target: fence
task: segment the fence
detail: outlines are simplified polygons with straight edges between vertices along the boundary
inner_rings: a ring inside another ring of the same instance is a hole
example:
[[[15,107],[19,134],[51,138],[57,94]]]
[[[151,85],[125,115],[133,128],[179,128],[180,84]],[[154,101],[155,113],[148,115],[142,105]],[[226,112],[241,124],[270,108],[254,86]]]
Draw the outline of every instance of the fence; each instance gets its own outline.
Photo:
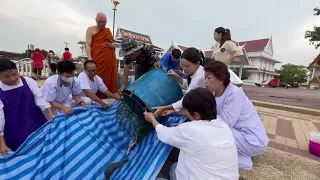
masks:
[[[31,64],[32,62],[30,58],[27,58],[19,60],[14,60],[12,61],[16,64],[19,74],[23,76],[27,76],[31,77],[32,75],[32,68]],[[44,67],[42,71],[41,77],[43,77],[45,78],[49,76],[50,72],[50,70],[49,65],[47,60],[44,60],[43,63]],[[75,62],[77,69],[77,73],[79,73],[83,71],[83,64],[78,62]]]

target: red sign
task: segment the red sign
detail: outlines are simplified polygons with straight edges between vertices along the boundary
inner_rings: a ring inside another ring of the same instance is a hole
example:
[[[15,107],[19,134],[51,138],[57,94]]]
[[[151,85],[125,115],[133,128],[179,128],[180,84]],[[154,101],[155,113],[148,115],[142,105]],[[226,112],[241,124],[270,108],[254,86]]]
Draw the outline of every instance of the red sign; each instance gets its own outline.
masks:
[[[146,43],[152,44],[151,40],[149,36],[145,35],[130,31],[126,30],[120,28],[120,32],[122,37],[130,38],[138,41],[142,41]]]

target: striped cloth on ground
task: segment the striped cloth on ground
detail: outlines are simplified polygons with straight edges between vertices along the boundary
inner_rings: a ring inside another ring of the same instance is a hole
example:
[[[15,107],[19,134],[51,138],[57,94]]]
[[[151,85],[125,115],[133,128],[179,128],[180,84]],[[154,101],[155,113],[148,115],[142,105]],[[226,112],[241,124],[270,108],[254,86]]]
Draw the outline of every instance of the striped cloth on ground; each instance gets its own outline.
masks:
[[[160,142],[157,138],[155,132],[151,133],[128,154],[126,150],[131,140],[127,135],[120,127],[115,117],[117,107],[119,103],[115,102],[106,110],[85,107],[75,108],[75,112],[71,115],[67,115],[63,114],[56,117],[54,123],[48,122],[31,135],[18,150],[4,157],[0,154],[0,179],[104,179],[104,171],[106,167],[113,163],[128,159],[130,161],[112,174],[112,179],[122,180],[143,179],[154,179],[160,170],[170,151],[171,147]],[[179,117],[170,117],[166,123],[174,123],[180,119]]]

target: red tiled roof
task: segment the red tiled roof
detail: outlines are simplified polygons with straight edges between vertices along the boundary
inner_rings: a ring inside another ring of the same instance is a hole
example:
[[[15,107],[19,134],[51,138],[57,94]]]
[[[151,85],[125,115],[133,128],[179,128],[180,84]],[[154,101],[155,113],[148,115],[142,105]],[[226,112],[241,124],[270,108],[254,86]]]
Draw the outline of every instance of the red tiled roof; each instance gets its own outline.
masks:
[[[267,38],[265,39],[254,40],[248,41],[238,42],[240,46],[243,46],[245,43],[245,48],[246,52],[257,52],[264,51],[264,50],[267,45],[269,41],[269,38]]]

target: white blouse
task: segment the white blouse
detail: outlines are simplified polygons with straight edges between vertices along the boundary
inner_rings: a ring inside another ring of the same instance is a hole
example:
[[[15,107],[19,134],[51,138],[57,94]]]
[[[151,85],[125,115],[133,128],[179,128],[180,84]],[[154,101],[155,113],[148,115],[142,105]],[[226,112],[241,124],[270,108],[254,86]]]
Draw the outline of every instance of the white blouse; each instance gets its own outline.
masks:
[[[226,123],[220,120],[205,121],[200,120],[196,121],[193,121],[181,124],[176,127],[166,127],[160,124],[155,127],[158,139],[164,143],[171,145],[180,149],[177,167],[175,171],[177,179],[186,180],[188,179],[193,180],[238,180],[239,176],[238,169],[238,162],[236,145],[231,130]]]
[[[182,89],[187,89],[186,93],[188,93],[190,91],[199,87],[205,88],[205,72],[203,66],[199,66],[199,67],[194,73],[191,77],[191,81],[189,85],[188,84],[187,79],[183,79],[183,83],[181,85]],[[176,112],[180,111],[183,107],[182,108],[182,103],[183,97],[182,99],[172,104],[173,107]]]

